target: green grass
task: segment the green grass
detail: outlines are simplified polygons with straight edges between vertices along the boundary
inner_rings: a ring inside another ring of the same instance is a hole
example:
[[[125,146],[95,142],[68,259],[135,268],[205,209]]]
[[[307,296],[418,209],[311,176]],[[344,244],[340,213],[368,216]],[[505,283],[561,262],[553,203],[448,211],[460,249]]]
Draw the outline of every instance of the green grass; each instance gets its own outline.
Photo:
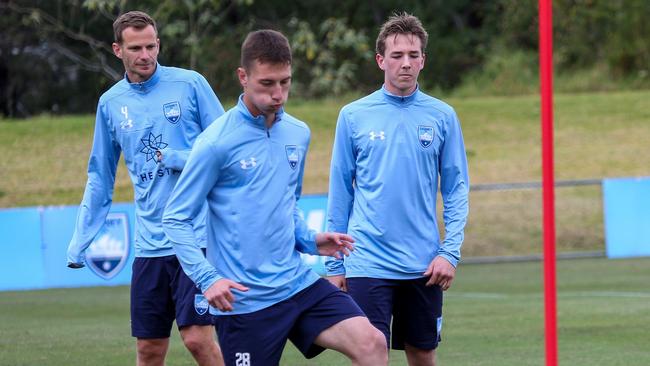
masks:
[[[118,365],[133,364],[135,355],[134,340],[130,337],[128,287],[106,287],[15,292],[3,292],[0,298],[0,365]],[[460,265],[453,288],[445,294],[443,339],[437,355],[440,365],[496,365],[503,366],[542,365],[544,361],[544,329],[541,262]],[[557,262],[559,358],[560,364],[576,366],[607,365],[650,365],[650,352],[647,347],[648,336],[650,289],[647,282],[650,277],[650,259],[609,260],[601,259],[566,260]],[[283,354],[282,365],[332,365],[349,364],[343,357],[332,351],[327,351],[313,360],[305,360],[290,344]],[[193,365],[191,357],[183,347],[177,334],[174,330],[168,360],[168,365]],[[403,352],[392,351],[391,365],[405,365]]]
[[[555,171],[557,180],[635,176],[650,176],[650,154],[646,154],[650,132],[650,90],[583,94],[558,94],[555,98]],[[80,202],[86,179],[86,166],[92,138],[94,120],[93,116],[53,117],[44,116],[24,121],[0,120],[0,167],[3,177],[0,181],[0,207],[47,205],[75,205]],[[446,100],[456,109],[461,121],[469,160],[471,184],[506,182],[539,181],[541,176],[541,142],[539,98],[533,94],[524,96],[454,98]],[[484,256],[539,253],[541,245],[541,190],[523,190],[502,192],[471,192],[470,214],[463,251],[464,256]],[[604,250],[604,236],[601,193],[599,187],[558,188],[556,198],[558,250],[562,252],[588,250]],[[343,104],[354,98],[349,97],[344,100],[290,101],[287,110],[308,123],[312,130],[312,140],[306,168],[304,193],[327,193],[331,149],[338,112]],[[115,202],[131,202],[133,195],[130,181],[121,162],[115,189]]]

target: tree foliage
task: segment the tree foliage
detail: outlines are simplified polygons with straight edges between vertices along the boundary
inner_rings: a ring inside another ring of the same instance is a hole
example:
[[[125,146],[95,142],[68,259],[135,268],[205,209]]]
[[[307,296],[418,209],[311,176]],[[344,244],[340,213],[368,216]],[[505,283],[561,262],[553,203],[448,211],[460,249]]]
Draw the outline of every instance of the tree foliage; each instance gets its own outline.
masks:
[[[309,23],[294,18],[289,21],[289,28],[292,34],[292,48],[294,59],[294,73],[300,76],[293,90],[301,95],[314,96],[341,95],[351,91],[355,84],[355,77],[359,70],[359,66],[371,59],[372,54],[369,49],[366,35],[351,28],[342,19],[332,18],[326,19],[313,31]]]
[[[387,0],[344,2],[313,0],[290,1],[278,0],[1,0],[0,5],[0,97],[0,114],[7,116],[25,116],[41,112],[64,113],[90,112],[94,109],[98,96],[123,75],[122,65],[112,53],[112,22],[117,15],[128,10],[139,9],[149,13],[157,20],[161,42],[160,63],[194,69],[205,75],[220,97],[233,98],[241,91],[233,72],[239,64],[239,47],[248,31],[261,28],[274,28],[288,35],[294,51],[294,96],[311,97],[369,91],[377,88],[383,78],[374,61],[374,41],[380,26],[391,13],[405,11],[419,16],[430,35],[425,71],[420,76],[422,88],[451,90],[468,81],[501,82],[505,88],[519,91],[507,78],[534,79],[537,47],[537,0],[497,0],[486,2],[467,0]],[[650,62],[650,3],[646,0],[555,0],[554,5],[554,33],[555,61],[559,70],[576,71],[597,67],[607,70],[607,77],[647,81]]]

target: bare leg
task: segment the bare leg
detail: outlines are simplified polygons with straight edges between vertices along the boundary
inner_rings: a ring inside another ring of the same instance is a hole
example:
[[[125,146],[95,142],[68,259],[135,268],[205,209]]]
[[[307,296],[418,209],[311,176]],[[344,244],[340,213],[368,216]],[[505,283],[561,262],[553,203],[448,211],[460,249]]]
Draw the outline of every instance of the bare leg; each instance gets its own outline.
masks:
[[[409,366],[435,366],[435,349],[427,350],[421,349],[405,344],[405,350],[407,361]]]
[[[166,354],[169,344],[169,338],[137,338],[136,344],[137,348],[137,366],[163,366]]]
[[[388,364],[388,353],[384,335],[370,323],[366,317],[360,316],[346,319],[321,332],[314,342],[323,347],[333,349],[346,355],[352,361],[352,365],[365,366],[379,366]]]
[[[224,363],[221,351],[215,339],[215,332],[213,326],[202,326],[195,325],[183,327],[180,330],[181,337],[186,347],[190,352],[199,366],[223,366]]]

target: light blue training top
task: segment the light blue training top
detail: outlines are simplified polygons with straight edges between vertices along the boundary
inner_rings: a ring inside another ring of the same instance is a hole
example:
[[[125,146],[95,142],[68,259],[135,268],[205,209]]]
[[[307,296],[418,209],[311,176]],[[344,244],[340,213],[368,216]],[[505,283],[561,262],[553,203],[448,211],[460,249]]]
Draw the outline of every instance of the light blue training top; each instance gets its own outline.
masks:
[[[232,312],[224,313],[211,306],[210,313],[218,315],[233,315],[253,312],[287,299],[315,282],[320,277],[301,260],[300,253],[316,254],[315,232],[308,229],[295,203],[300,197],[305,160],[310,138],[310,131],[306,124],[280,110],[271,129],[266,129],[264,116],[253,117],[240,96],[239,104],[225,113],[197,139],[184,170],[166,208],[163,220],[165,233],[170,237],[185,272],[204,292],[218,280],[226,278],[248,287],[248,292],[232,291],[236,298]],[[191,227],[207,197],[208,208],[208,241],[206,258],[195,245],[195,232]]]
[[[343,260],[331,258],[326,261],[327,274],[390,279],[409,279],[421,277],[435,256],[442,256],[455,266],[460,259],[460,252],[468,210],[469,180],[465,149],[460,125],[455,112],[449,105],[416,89],[414,93],[405,97],[392,95],[383,87],[378,91],[347,105],[341,110],[337,124],[331,166],[328,205],[328,231],[346,232],[356,240],[355,251]],[[442,196],[444,208],[445,239],[441,245],[436,216],[438,184]]]
[[[162,215],[167,199],[180,175],[196,137],[218,117],[224,113],[223,107],[203,76],[193,71],[158,65],[149,80],[139,83],[130,83],[126,77],[118,82],[100,97],[97,109],[93,145],[88,164],[88,179],[76,222],[74,233],[67,251],[68,264],[84,265],[86,250],[101,228],[110,209],[118,161],[122,152],[134,188],[135,210],[135,257],[156,257],[174,254],[172,246],[162,229]],[[205,217],[196,220],[196,245],[205,247]],[[162,162],[157,162],[156,151],[162,152]]]

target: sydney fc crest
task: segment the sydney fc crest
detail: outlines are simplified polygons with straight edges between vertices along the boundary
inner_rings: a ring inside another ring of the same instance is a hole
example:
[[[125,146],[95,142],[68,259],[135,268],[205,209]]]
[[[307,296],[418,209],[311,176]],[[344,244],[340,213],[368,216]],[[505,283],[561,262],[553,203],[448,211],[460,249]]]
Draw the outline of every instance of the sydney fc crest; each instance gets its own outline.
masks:
[[[195,311],[200,315],[204,315],[208,310],[209,305],[207,299],[201,294],[196,294],[195,297],[194,303]]]
[[[295,170],[298,165],[299,161],[299,154],[298,149],[296,145],[286,145],[285,147],[287,159],[290,167]]]
[[[119,274],[124,267],[128,259],[130,243],[129,236],[129,225],[127,213],[110,213],[107,217],[104,224],[99,233],[86,251],[86,263],[88,268],[94,273],[100,277],[108,280]]]
[[[163,109],[164,115],[167,120],[173,124],[176,124],[179,120],[181,116],[181,110],[180,103],[176,101],[177,102],[173,102],[167,103],[163,105]]]
[[[434,131],[433,127],[427,126],[418,126],[418,136],[420,143],[422,147],[427,148],[432,144],[434,137]]]

